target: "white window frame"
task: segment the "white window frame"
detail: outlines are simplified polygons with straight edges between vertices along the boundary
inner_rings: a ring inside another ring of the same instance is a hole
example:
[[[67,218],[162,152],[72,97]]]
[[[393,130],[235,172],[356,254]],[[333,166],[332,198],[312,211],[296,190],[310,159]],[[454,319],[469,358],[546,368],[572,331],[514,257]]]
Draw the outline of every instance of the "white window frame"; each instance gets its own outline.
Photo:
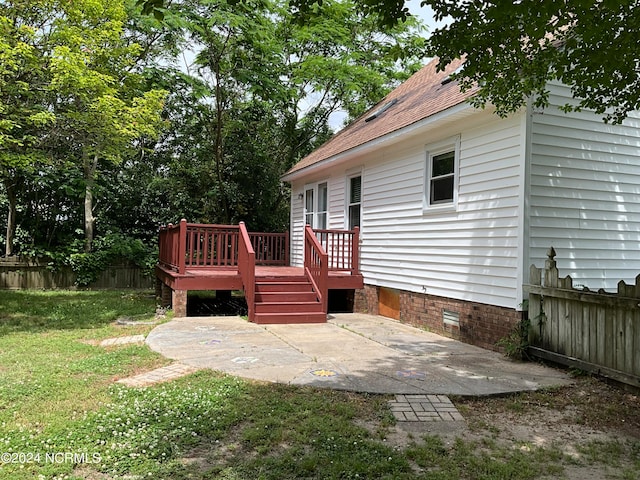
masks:
[[[329,228],[329,180],[321,180],[317,182],[306,184],[303,191],[303,224],[307,225],[307,218],[308,214],[307,209],[307,190],[313,190],[313,214],[311,226],[314,229],[323,229],[318,226],[320,213],[325,213],[325,224],[324,229]],[[326,209],[321,212],[319,210],[320,201],[319,188],[320,185],[326,185]]]
[[[445,211],[453,211],[457,210],[458,200],[459,173],[460,157],[460,135],[435,143],[426,146],[426,161],[425,176],[423,198],[423,213],[433,213]],[[451,201],[431,204],[431,187],[433,159],[435,157],[453,151],[454,155],[453,190],[453,197]]]

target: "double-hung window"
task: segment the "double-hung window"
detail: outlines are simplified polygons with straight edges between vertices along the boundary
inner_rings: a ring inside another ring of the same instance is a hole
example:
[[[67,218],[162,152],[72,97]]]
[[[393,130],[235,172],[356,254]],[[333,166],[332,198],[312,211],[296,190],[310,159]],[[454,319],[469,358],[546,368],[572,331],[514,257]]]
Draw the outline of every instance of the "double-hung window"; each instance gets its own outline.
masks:
[[[457,197],[460,143],[459,137],[440,143],[431,145],[427,147],[426,184],[424,204],[425,204],[425,210],[451,207],[455,207],[457,203]]]

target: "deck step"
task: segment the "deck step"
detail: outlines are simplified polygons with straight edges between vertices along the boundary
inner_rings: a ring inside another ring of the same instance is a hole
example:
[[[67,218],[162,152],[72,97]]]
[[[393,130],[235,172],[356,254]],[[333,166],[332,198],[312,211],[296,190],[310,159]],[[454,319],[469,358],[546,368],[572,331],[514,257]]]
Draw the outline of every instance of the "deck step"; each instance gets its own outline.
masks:
[[[286,292],[288,291],[280,291],[276,292],[255,292],[255,299],[256,303],[266,303],[303,302],[312,302],[317,301],[317,296],[315,292],[311,291],[302,292],[296,291]]]
[[[293,275],[289,276],[281,275],[272,275],[270,276],[262,276],[256,277],[256,283],[274,283],[285,282],[292,283],[290,282],[304,283],[308,283],[308,278],[304,275]]]
[[[309,291],[313,291],[312,285],[307,282],[286,282],[280,281],[278,282],[256,282],[256,292],[292,292]]]
[[[315,301],[313,302],[278,302],[256,303],[255,306],[255,312],[260,313],[322,313],[323,311],[321,303]]]
[[[257,313],[256,311],[254,322],[258,324],[285,324],[308,323],[326,323],[327,316],[324,312],[318,313],[308,313],[304,312],[292,313]]]
[[[260,324],[326,323],[326,314],[323,310],[322,302],[320,303],[311,283],[305,276],[284,276],[262,277],[256,278],[254,322]]]

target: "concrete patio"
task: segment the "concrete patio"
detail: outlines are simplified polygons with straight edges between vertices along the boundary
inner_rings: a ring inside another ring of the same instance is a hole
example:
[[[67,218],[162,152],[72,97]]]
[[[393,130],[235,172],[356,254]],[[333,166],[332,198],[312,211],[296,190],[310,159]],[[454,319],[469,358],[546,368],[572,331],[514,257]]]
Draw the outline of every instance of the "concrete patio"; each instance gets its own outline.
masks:
[[[534,363],[514,362],[499,354],[424,331],[384,317],[359,314],[335,314],[324,324],[257,325],[237,317],[196,317],[180,318],[158,326],[147,336],[146,343],[154,350],[183,364],[198,368],[208,368],[251,379],[373,393],[405,394],[492,395],[568,384],[572,381],[565,372]]]

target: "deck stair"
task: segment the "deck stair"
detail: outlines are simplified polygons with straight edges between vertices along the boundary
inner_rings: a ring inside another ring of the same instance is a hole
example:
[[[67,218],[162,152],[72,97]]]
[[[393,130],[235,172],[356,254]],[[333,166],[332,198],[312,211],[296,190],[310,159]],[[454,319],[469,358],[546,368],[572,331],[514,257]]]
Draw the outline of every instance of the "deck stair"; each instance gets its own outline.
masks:
[[[325,323],[327,316],[309,279],[303,275],[298,276],[281,276],[257,277],[255,285],[255,315],[254,322],[260,324]]]

